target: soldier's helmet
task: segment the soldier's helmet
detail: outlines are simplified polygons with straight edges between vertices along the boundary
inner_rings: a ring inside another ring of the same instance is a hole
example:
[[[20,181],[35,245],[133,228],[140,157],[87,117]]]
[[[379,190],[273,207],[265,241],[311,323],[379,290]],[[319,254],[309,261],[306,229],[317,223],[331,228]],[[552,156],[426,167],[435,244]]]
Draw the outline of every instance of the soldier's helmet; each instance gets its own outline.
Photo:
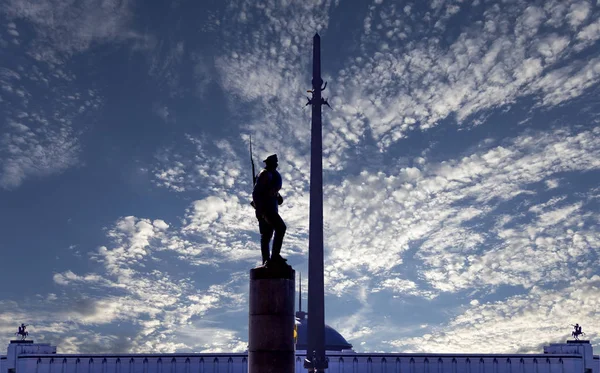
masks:
[[[276,154],[271,154],[273,155],[268,156],[263,162],[268,165],[270,164],[274,164],[278,162],[278,159]]]

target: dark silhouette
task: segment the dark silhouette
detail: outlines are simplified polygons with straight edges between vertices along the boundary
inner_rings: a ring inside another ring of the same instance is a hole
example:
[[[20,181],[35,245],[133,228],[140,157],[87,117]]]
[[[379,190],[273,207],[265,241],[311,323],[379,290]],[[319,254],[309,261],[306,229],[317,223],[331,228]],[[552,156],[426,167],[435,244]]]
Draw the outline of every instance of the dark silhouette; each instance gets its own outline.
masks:
[[[277,154],[272,154],[264,160],[265,167],[257,176],[252,195],[253,199],[252,203],[256,210],[256,217],[259,223],[259,229],[261,236],[261,252],[263,265],[267,265],[272,262],[284,262],[287,260],[282,258],[280,253],[283,240],[286,230],[286,226],[278,212],[278,206],[283,203],[283,199],[279,193],[282,186],[282,180],[281,176],[277,170],[278,164]],[[273,242],[271,254],[269,246],[272,237]]]
[[[253,188],[255,187],[256,183],[257,176],[255,170],[255,166],[253,158],[252,147],[252,139],[250,134],[249,147],[250,157],[252,169],[252,182]],[[255,203],[256,202],[252,201],[251,202],[252,207],[256,209]]]
[[[582,332],[582,328],[577,322],[575,325],[571,324],[574,328],[574,331],[572,331],[572,337],[573,337],[577,340],[579,340],[579,336],[582,335],[586,335],[584,334],[586,333]]]
[[[303,367],[309,371],[324,372],[329,367],[325,351],[324,293],[324,257],[323,234],[323,178],[322,161],[323,157],[322,146],[322,105],[328,105],[327,100],[322,97],[322,93],[326,86],[321,76],[321,58],[320,37],[317,32],[313,38],[313,61],[312,88],[309,92],[313,96],[308,99],[308,104],[311,108],[312,113],[311,122],[311,155],[310,178],[309,230],[308,259],[308,276],[310,280],[308,286],[308,313],[310,317],[307,336],[307,355]]]
[[[28,325],[22,323],[21,326],[18,327],[18,332],[17,332],[14,334],[21,337],[21,340],[25,340],[29,333],[25,330]]]

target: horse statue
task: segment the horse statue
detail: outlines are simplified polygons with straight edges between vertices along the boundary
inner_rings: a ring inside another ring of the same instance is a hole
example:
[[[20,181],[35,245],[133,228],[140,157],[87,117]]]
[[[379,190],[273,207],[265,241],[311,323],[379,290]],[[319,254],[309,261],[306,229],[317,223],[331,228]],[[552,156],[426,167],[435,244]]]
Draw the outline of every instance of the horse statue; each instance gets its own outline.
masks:
[[[18,327],[18,332],[14,333],[16,335],[21,337],[21,340],[25,340],[26,338],[29,334],[26,330],[26,328],[28,325],[22,323],[21,326]]]
[[[575,340],[579,340],[579,336],[584,335],[586,334],[583,332],[582,331],[582,327],[578,324],[577,323],[574,325],[570,325],[574,327],[574,329],[571,334],[574,339],[575,337]]]

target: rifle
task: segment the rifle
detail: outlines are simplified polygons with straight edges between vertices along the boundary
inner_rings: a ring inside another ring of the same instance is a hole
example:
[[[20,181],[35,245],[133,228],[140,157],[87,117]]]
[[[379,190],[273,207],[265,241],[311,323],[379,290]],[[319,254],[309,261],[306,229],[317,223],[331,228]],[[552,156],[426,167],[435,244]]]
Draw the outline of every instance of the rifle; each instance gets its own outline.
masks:
[[[252,184],[254,188],[256,181],[255,165],[254,163],[252,151],[252,147],[251,134],[250,136],[250,140],[249,147],[250,157],[252,169]],[[254,201],[252,199],[251,203],[250,203],[253,208],[256,208]]]

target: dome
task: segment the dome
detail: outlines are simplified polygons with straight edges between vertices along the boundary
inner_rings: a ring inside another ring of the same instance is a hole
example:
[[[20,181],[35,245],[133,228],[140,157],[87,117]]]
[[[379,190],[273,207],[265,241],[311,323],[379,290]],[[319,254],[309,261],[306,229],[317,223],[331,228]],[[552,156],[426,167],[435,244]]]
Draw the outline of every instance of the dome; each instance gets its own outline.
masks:
[[[325,350],[330,351],[339,351],[348,349],[352,349],[352,345],[346,341],[344,337],[341,334],[331,327],[325,324]],[[307,350],[308,319],[299,320],[298,328],[298,337],[296,347],[297,350]]]

